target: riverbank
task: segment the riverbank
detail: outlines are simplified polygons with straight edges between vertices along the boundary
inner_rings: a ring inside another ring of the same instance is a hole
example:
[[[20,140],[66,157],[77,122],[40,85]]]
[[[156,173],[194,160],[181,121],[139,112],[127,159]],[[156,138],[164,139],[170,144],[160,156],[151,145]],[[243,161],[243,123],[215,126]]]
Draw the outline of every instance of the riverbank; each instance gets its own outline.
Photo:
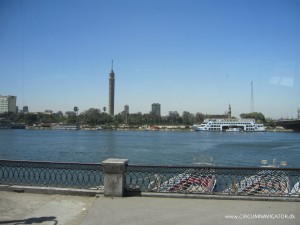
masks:
[[[23,126],[5,127],[1,127],[0,129],[16,129],[37,130],[75,130],[96,131],[110,131],[114,130],[119,131],[175,131],[188,132],[193,131],[192,127],[190,126],[157,126],[149,127],[145,126],[139,127],[100,127],[101,126],[95,127],[81,126],[76,127],[75,125],[73,126],[62,126],[58,127],[44,126]],[[273,128],[267,127],[266,130],[268,132],[294,132],[294,131],[290,129],[286,129],[282,127],[277,127]],[[247,132],[250,133],[252,132]]]

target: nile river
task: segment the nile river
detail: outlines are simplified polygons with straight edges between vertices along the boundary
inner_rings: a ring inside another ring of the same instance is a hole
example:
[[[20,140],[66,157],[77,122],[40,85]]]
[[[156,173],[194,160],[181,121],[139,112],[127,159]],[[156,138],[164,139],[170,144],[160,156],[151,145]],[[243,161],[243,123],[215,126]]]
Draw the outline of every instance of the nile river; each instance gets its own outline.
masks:
[[[0,130],[0,159],[19,160],[53,161],[60,162],[91,162],[89,163],[101,162],[108,158],[124,158],[129,159],[129,164],[139,164],[190,165],[194,157],[204,155],[211,156],[217,166],[259,166],[262,159],[266,159],[270,162],[275,158],[277,162],[284,161],[288,161],[288,167],[300,167],[300,133],[286,132],[281,133],[277,132],[248,133],[222,132],[170,132],[160,131],[156,132],[150,131],[87,131],[41,130]]]

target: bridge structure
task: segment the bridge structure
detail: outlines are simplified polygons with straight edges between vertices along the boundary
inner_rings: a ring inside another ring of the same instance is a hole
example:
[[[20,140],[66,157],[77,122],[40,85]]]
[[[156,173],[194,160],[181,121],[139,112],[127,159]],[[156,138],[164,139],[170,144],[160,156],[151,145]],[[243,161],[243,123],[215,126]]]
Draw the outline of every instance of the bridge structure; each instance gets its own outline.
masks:
[[[276,126],[281,126],[285,128],[286,129],[291,129],[291,130],[300,132],[300,119],[291,119],[289,120],[279,120],[275,121]]]

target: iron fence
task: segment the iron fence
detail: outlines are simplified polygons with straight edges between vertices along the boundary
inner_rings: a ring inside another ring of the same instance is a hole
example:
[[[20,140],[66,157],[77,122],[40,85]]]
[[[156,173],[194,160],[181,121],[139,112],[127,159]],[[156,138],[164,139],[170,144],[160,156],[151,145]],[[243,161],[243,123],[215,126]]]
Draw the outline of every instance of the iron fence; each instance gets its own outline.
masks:
[[[46,162],[26,161],[18,161],[0,160],[0,184],[13,185],[47,186],[56,187],[88,188],[95,188],[104,185],[104,178],[103,168],[102,164],[93,164],[71,163]]]
[[[229,195],[280,196],[300,197],[300,168],[279,168],[257,167],[253,168],[247,167],[225,167],[203,166],[165,166],[127,165],[125,172],[125,191],[169,193],[200,194]],[[100,186],[104,186],[104,169],[102,164],[65,163],[51,162],[19,161],[0,160],[0,184],[11,185],[21,185],[78,188],[95,188]]]
[[[207,167],[197,166],[152,166],[130,165],[126,169],[126,182],[125,187],[127,191],[151,192],[170,193],[216,194],[223,195],[244,195],[267,196],[288,196],[299,197],[300,191],[299,187],[300,175],[300,168],[295,169],[289,168],[275,168],[259,167],[255,168],[243,167],[217,167],[211,166]]]

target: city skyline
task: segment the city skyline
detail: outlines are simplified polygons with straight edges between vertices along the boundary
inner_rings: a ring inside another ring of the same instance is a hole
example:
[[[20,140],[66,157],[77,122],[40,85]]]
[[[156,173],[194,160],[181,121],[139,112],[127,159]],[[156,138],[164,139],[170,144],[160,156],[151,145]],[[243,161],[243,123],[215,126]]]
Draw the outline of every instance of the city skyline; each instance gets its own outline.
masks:
[[[112,1],[76,0],[53,1],[3,0],[0,4],[0,77],[0,94],[17,96],[17,107],[29,106],[31,112],[48,110],[68,112],[78,105],[81,112],[90,108],[108,108],[109,88],[107,76],[110,68],[110,59],[116,61],[114,68],[117,75],[115,87],[114,114],[122,112],[125,105],[130,106],[130,113],[151,111],[151,104],[156,102],[162,105],[161,115],[167,115],[171,111],[211,114],[224,114],[228,109],[228,105],[232,105],[232,116],[238,117],[242,113],[248,113],[253,108],[267,117],[276,118],[295,118],[300,104],[300,76],[299,72],[300,52],[300,2],[295,0],[279,0],[247,1],[229,0],[225,2],[220,0],[206,1],[141,1],[131,0],[124,2],[116,0]]]

